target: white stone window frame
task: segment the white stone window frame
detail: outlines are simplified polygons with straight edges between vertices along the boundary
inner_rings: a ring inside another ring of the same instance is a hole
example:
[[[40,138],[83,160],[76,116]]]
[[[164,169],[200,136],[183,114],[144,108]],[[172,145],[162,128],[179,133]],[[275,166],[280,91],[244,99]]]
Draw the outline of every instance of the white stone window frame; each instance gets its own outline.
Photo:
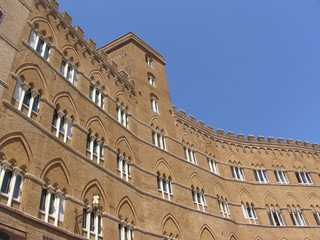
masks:
[[[65,111],[62,111],[56,108],[53,113],[53,119],[54,117],[55,111],[57,111],[57,119],[54,121],[56,122],[54,126],[53,123],[51,126],[54,128],[55,132],[55,136],[59,139],[61,135],[63,137],[63,141],[66,143],[72,140],[73,130],[73,119],[65,114]],[[64,117],[64,122],[63,131],[60,130],[61,126],[61,121]]]
[[[33,115],[37,116],[39,111],[40,99],[40,93],[37,91],[23,80],[24,79],[19,78],[17,81],[16,85],[14,90],[13,97],[17,102],[18,100],[18,105],[17,109],[20,111],[23,111],[23,107],[24,108],[28,110],[27,116],[30,117]],[[31,91],[31,95],[29,99],[28,98],[29,104],[29,105],[24,104],[25,94],[29,92],[27,91]],[[33,111],[35,107],[36,111]]]
[[[120,124],[126,128],[128,128],[129,123],[128,122],[128,115],[127,110],[124,106],[120,105],[119,106],[118,105],[116,109],[117,115],[117,120]]]
[[[167,198],[164,196],[167,196],[168,200],[171,200],[171,198],[173,195],[171,180],[171,176],[167,177],[163,174],[162,177],[159,172],[157,175],[157,186],[159,193],[160,191],[163,199]]]
[[[44,210],[41,210],[39,206],[39,212],[43,213],[45,215],[44,220],[45,222],[49,223],[50,218],[54,220],[54,226],[58,227],[59,226],[59,222],[63,222],[64,221],[65,209],[65,196],[64,192],[61,191],[54,187],[50,185],[48,186],[43,186],[43,188],[41,188],[46,190],[46,196],[44,196],[44,201],[45,199],[44,206]],[[51,203],[51,198],[54,193],[53,211],[54,212],[50,213]],[[42,199],[42,195],[43,191],[41,191],[40,198],[40,202]]]
[[[271,206],[268,210],[268,212],[267,212],[270,223],[273,226],[285,226],[285,223],[283,219],[282,214],[278,207],[275,207]],[[278,221],[279,225],[277,223]]]
[[[300,209],[301,208],[291,207],[290,210],[290,216],[294,226],[307,226],[307,225],[304,218],[302,213]]]
[[[188,146],[184,146],[184,150],[185,158],[188,162],[195,164],[197,164],[195,153],[193,149]]]
[[[151,104],[151,108],[153,112],[159,114],[159,112],[158,99],[154,98],[156,97],[151,97],[151,101],[150,99]]]
[[[220,211],[223,217],[225,217],[229,219],[231,214],[230,211],[228,204],[228,200],[227,202],[226,198],[220,197],[219,199],[218,197],[218,202]]]
[[[312,185],[313,183],[312,179],[311,178],[309,173],[307,172],[301,171],[297,171],[299,172],[295,172],[295,174],[299,182],[299,184],[306,185]]]
[[[285,171],[281,170],[275,170],[274,173],[276,177],[278,183],[283,184],[289,184],[289,180]]]
[[[87,147],[88,143],[86,143],[86,150],[90,155],[90,160],[92,160],[96,159],[98,164],[99,164],[104,161],[104,143],[103,139],[101,139],[97,138],[97,134],[90,134],[90,131],[87,136],[87,141],[89,136],[90,140],[89,145],[89,150]]]
[[[66,79],[74,85],[77,86],[78,78],[78,71],[76,67],[76,66],[71,64],[70,60],[62,59],[60,67],[60,72],[64,77]]]
[[[253,169],[253,172],[256,182],[262,183],[266,184],[269,183],[269,180],[265,169]]]
[[[6,197],[7,197],[7,201],[6,206],[11,206],[13,201],[21,203],[20,202],[20,200],[22,192],[24,177],[24,175],[21,169],[17,167],[12,166],[12,164],[6,161],[2,161],[0,164],[0,194]],[[7,193],[4,193],[1,191],[2,189],[7,171],[11,171],[11,176],[9,180],[9,186],[7,186],[7,190],[8,189]],[[18,197],[14,197],[14,195],[17,185],[16,187],[18,177],[20,177],[20,183],[18,191]]]
[[[248,219],[249,223],[252,224],[256,224],[257,218],[257,217],[254,206],[251,202],[251,204],[247,203],[244,203],[242,202],[241,206],[243,213],[245,219]]]
[[[165,150],[166,150],[166,148],[165,137],[160,133],[154,130],[152,130],[152,141],[153,145],[154,145],[159,148]]]
[[[99,240],[98,239],[103,237],[103,222],[102,213],[99,209],[97,212],[93,212],[92,207],[90,206],[88,206],[84,209],[86,209],[86,216],[82,219],[86,221],[86,228],[81,227],[83,231],[86,232],[87,236],[86,235],[87,239],[91,239],[91,235],[93,235],[95,240]],[[92,223],[91,219],[91,214],[94,214],[94,221]],[[93,223],[93,226],[90,224]],[[100,232],[99,229],[99,225],[100,227]],[[93,229],[93,230],[90,229],[94,228]]]
[[[131,160],[127,158],[126,158],[122,155],[118,154],[117,157],[117,170],[121,178],[124,179],[125,179],[128,183],[131,178],[131,163],[130,165]]]
[[[206,204],[205,196],[204,195],[204,191],[199,189],[198,187],[196,188],[192,188],[192,196],[193,202],[197,207],[197,208],[199,211],[201,206],[203,212],[207,211],[205,209],[207,205]]]
[[[239,166],[231,166],[231,170],[232,174],[234,180],[241,181],[245,181],[245,174],[244,176],[243,168]]]
[[[97,84],[90,84],[89,92],[89,96],[90,100],[103,109],[104,109],[104,96],[103,89]]]
[[[119,232],[120,230],[119,236],[119,240],[134,240],[134,228],[133,224],[131,224],[123,220],[121,220],[119,224]]]
[[[210,172],[214,173],[215,174],[219,175],[219,172],[218,168],[217,163],[213,158],[209,157],[208,159],[208,163]]]
[[[40,32],[36,32],[36,31],[32,29],[28,40],[28,44],[39,54],[47,61],[49,61],[51,51],[51,47],[47,40],[41,36],[40,37],[41,33]],[[42,46],[40,50],[37,50],[39,46],[40,41],[43,41],[44,44]],[[47,50],[47,46],[49,49]],[[47,54],[45,53],[47,52]],[[47,57],[45,56],[47,55]]]

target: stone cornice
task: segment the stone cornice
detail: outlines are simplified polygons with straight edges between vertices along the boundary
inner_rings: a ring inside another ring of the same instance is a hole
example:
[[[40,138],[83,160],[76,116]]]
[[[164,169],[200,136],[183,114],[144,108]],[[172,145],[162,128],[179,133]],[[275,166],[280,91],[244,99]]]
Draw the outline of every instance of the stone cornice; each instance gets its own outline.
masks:
[[[128,33],[124,35],[105,45],[98,49],[99,50],[106,52],[107,54],[131,42],[132,42],[140,47],[144,50],[149,54],[156,58],[164,65],[166,64],[166,63],[163,56],[158,52],[141,39],[138,36],[131,32]]]

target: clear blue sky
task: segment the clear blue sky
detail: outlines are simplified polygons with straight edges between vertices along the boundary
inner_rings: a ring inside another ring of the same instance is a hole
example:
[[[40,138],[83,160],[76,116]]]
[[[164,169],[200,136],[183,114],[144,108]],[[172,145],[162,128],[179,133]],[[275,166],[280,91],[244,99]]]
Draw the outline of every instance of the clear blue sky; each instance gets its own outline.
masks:
[[[130,31],[135,33],[163,55],[167,62],[166,68],[173,105],[216,129],[220,128],[237,133],[288,138],[320,143],[320,115],[319,111],[320,95],[320,0],[204,0],[200,1],[164,0],[59,0],[61,12],[66,10],[72,17],[74,26],[79,25],[84,29],[86,38],[92,38],[99,47]]]

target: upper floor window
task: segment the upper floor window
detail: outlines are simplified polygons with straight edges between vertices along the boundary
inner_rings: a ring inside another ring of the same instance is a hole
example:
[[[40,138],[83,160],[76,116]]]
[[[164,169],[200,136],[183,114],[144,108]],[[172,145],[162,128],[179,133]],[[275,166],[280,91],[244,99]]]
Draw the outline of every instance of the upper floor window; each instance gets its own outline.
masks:
[[[151,56],[150,58],[147,54],[145,58],[146,63],[150,66],[152,66],[152,61]]]
[[[203,211],[205,211],[206,202],[205,200],[203,188],[202,190],[199,190],[199,188],[193,188],[192,186],[192,195],[193,203],[197,205],[197,209],[200,210],[200,205]]]
[[[148,74],[148,81],[151,86],[155,86],[155,81],[154,77],[150,74]]]
[[[274,172],[275,176],[278,183],[283,184],[289,184],[289,182],[286,172],[281,170],[277,170],[275,171]]]
[[[87,239],[91,239],[91,236],[94,236],[96,240],[97,239],[102,236],[102,216],[100,211],[93,211],[92,207],[87,207],[83,209],[82,222],[82,228],[85,233],[86,231],[87,237]]]
[[[89,98],[100,107],[103,108],[104,108],[104,97],[103,90],[98,88],[98,86],[96,85],[90,85]]]
[[[134,238],[133,225],[128,223],[125,221],[121,221],[119,224],[119,240],[133,240]]]
[[[96,135],[90,135],[90,132],[87,136],[86,143],[86,151],[89,155],[91,160],[96,160],[98,164],[102,161],[103,161],[104,155],[104,147],[103,149],[104,144],[103,140],[99,139]]]
[[[242,203],[242,208],[243,214],[246,220],[247,219],[248,219],[250,223],[256,224],[257,217],[254,207],[253,203],[249,204],[248,201],[246,204]]]
[[[171,200],[171,195],[173,195],[172,191],[171,178],[169,177],[167,178],[164,173],[161,177],[160,173],[158,173],[157,178],[157,183],[158,191],[160,191],[162,195],[162,196],[164,199],[166,195],[168,199]]]
[[[188,147],[184,147],[185,159],[190,162],[194,164],[196,164],[196,160],[194,151]]]
[[[61,63],[60,69],[60,73],[67,79],[72,83],[75,85],[77,85],[78,77],[78,71],[70,64],[65,60],[63,59]]]
[[[160,148],[165,150],[166,148],[164,136],[161,135],[161,134],[154,131],[152,131],[152,143],[156,146]]]
[[[273,226],[285,226],[285,225],[281,212],[277,206],[276,208],[272,206],[268,209],[268,212],[267,212],[270,223]]]
[[[219,199],[218,197],[218,202],[220,211],[223,217],[229,218],[231,214],[230,213],[229,206],[228,208],[228,203],[226,198],[220,197]]]
[[[125,108],[121,106],[118,106],[116,110],[117,110],[117,121],[123,125],[123,126],[127,128],[128,126],[128,119],[127,112]]]
[[[65,200],[64,193],[56,189],[52,186],[47,186],[49,187],[44,187],[41,192],[39,210],[42,214],[43,212],[45,216],[44,218],[45,222],[49,222],[49,217],[50,217],[54,219],[54,225],[58,227],[59,223],[64,221],[65,205]]]
[[[310,185],[313,184],[313,183],[309,174],[310,173],[304,172],[297,172],[295,173],[298,180],[300,184],[306,184]]]
[[[314,208],[311,206],[313,209],[313,214],[316,221],[317,225],[320,225],[320,209],[318,205]]]
[[[153,96],[151,99],[151,108],[153,112],[158,113],[159,113],[158,107],[158,103],[157,98],[156,100]]]
[[[260,183],[267,183],[269,182],[266,172],[266,170],[259,169],[255,169],[254,171],[253,169],[254,176],[256,181]]]
[[[118,154],[117,157],[117,167],[118,173],[119,173],[121,178],[124,178],[127,182],[129,181],[129,177],[131,177],[131,171],[130,160],[125,158],[125,157]]]
[[[231,166],[231,170],[233,179],[240,181],[244,181],[245,179],[244,175],[243,170],[241,167],[233,166]]]
[[[300,209],[301,208],[297,208],[293,206],[291,207],[289,207],[290,212],[290,216],[293,223],[293,225],[298,226],[306,226],[306,223],[302,213]]]
[[[25,82],[21,79],[20,78],[17,82],[14,92],[13,98],[19,103],[18,106],[18,110],[27,112],[28,117],[32,117],[32,115],[37,115],[39,108],[40,95],[38,91],[37,91],[31,86]]]
[[[6,198],[7,196],[7,205],[10,206],[12,205],[12,201],[19,201],[20,199],[21,192],[23,180],[23,176],[21,173],[21,169],[16,167],[13,167],[9,162],[3,161],[5,162],[0,162],[0,194],[5,196]]]
[[[32,30],[29,37],[29,41],[28,42],[30,46],[38,52],[41,56],[47,60],[48,60],[50,53],[50,48],[51,48],[49,44],[45,42],[43,38],[39,36],[40,35],[33,30]]]
[[[0,25],[3,19],[4,15],[4,14],[1,8],[0,11]]]
[[[216,174],[220,174],[218,172],[218,169],[216,161],[212,160],[214,159],[208,158],[208,163],[210,171]]]
[[[62,110],[55,109],[53,113],[52,126],[52,131],[55,132],[56,136],[56,137],[64,139],[62,140],[67,143],[72,137],[72,124],[73,126],[72,120],[73,122],[72,118],[67,116],[66,113],[61,111]]]

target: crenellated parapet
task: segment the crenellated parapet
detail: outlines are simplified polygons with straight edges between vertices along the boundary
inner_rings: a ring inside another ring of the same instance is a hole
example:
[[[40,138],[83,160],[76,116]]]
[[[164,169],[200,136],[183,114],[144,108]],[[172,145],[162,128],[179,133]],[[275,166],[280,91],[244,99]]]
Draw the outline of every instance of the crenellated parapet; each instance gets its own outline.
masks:
[[[197,121],[194,116],[186,114],[184,110],[176,110],[173,105],[174,116],[176,117],[176,126],[182,126],[184,130],[191,132],[195,132],[197,136],[201,137],[205,140],[214,142],[219,143],[223,146],[228,145],[231,149],[231,146],[236,146],[236,150],[243,149],[243,150],[253,148],[260,150],[271,150],[280,148],[284,150],[297,152],[315,155],[319,157],[319,153],[320,148],[317,143],[303,142],[300,140],[287,139],[270,137],[266,138],[262,136],[255,137],[254,135],[235,134],[234,132],[230,131],[226,132],[222,129],[218,129],[214,131],[211,126],[206,126],[203,122],[199,120]]]

